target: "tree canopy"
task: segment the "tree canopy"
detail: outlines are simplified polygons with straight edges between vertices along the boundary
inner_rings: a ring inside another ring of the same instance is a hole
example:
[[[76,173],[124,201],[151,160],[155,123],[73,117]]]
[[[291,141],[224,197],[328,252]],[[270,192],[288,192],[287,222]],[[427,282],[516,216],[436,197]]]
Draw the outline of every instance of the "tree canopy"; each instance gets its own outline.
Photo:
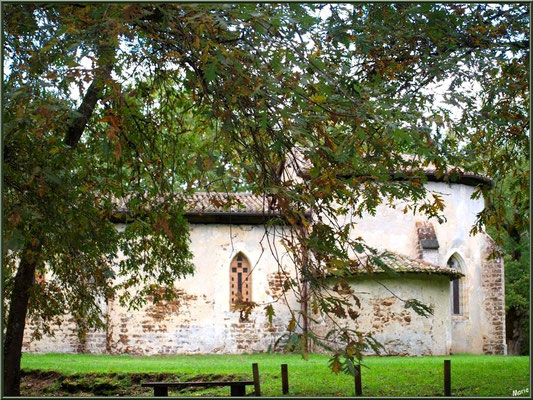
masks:
[[[26,314],[46,332],[53,320],[68,311],[85,327],[102,324],[97,298],[119,296],[122,302],[139,307],[147,295],[172,297],[174,279],[193,273],[184,209],[186,196],[196,190],[245,190],[268,195],[296,234],[288,246],[303,278],[288,285],[303,299],[314,293],[318,311],[353,317],[340,287],[330,300],[320,296],[320,275],[353,265],[353,254],[368,254],[379,264],[375,251],[346,233],[355,226],[339,226],[328,222],[344,212],[359,216],[384,202],[407,201],[409,209],[438,219],[444,205],[438,196],[426,196],[424,166],[434,163],[438,175],[454,179],[451,163],[494,176],[507,173],[507,165],[529,158],[528,5],[380,4],[95,4],[8,4],[4,5],[3,148],[4,194],[4,298],[5,335],[6,394],[18,394],[20,351]],[[527,167],[512,175],[514,199],[522,211],[511,222],[520,230],[529,225],[524,206],[529,178]],[[341,354],[348,371],[368,343],[356,331],[343,332],[346,346],[331,365],[338,370]],[[310,163],[309,180],[282,180],[283,165],[302,147]],[[432,85],[450,80],[446,101],[465,110],[459,121],[437,104]],[[115,230],[111,217],[119,199],[138,217],[122,231]],[[478,229],[485,223],[499,221],[502,213],[495,200],[480,217]],[[52,273],[53,280],[34,282],[35,271]],[[311,226],[302,209],[324,217]],[[127,256],[116,271],[111,267],[119,251]],[[480,88],[470,92],[464,88],[475,84]],[[301,314],[290,325],[301,324]]]

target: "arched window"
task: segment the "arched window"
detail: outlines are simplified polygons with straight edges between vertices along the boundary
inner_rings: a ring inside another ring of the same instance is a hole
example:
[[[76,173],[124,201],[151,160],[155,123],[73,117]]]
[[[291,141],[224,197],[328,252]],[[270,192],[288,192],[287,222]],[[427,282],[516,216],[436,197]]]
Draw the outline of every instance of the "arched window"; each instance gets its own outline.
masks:
[[[251,301],[251,271],[250,264],[246,257],[241,252],[235,256],[230,265],[230,297],[232,306],[239,301],[244,301],[248,302]]]
[[[461,315],[464,313],[463,290],[463,285],[462,278],[458,278],[451,281],[451,289],[452,311],[452,315]],[[452,257],[450,257],[447,263],[448,268],[456,269],[462,273],[461,263],[458,257],[455,253]]]

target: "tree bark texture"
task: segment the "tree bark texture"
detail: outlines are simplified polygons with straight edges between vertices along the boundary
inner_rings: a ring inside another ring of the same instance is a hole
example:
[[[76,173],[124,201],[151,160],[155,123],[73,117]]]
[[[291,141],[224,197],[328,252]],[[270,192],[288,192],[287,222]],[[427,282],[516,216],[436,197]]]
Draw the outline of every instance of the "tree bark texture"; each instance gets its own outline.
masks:
[[[15,278],[13,291],[10,299],[9,312],[6,330],[6,335],[4,343],[4,396],[20,396],[20,369],[23,338],[30,294],[30,290],[34,283],[34,278],[41,248],[40,243],[34,246],[29,243],[25,247],[22,256]]]
[[[41,249],[41,244],[34,246],[28,244],[25,248],[15,278],[13,292],[11,298],[4,345],[4,396],[20,396],[20,368],[23,338],[31,288],[34,283],[35,272]],[[102,95],[104,84],[104,77],[100,75],[95,78],[87,90],[80,106],[77,111],[80,115],[71,122],[64,139],[66,144],[75,149],[96,106]],[[104,76],[109,75],[112,69],[112,64],[102,70]]]
[[[80,106],[77,111],[79,116],[73,120],[69,127],[64,140],[66,144],[72,148],[75,148],[81,137],[89,120],[93,113],[97,103],[101,97],[104,84],[102,77],[96,77],[87,90]],[[108,76],[112,69],[112,65],[111,65],[104,68],[104,76]]]
[[[309,345],[308,332],[308,305],[309,299],[307,275],[308,273],[309,249],[306,247],[303,251],[303,255],[302,260],[304,273],[303,276],[304,280],[302,283],[302,301],[301,308],[303,319],[302,336],[303,334],[302,348],[302,352],[304,359],[308,358]],[[308,229],[303,226],[301,228],[303,237],[308,238],[309,233]]]

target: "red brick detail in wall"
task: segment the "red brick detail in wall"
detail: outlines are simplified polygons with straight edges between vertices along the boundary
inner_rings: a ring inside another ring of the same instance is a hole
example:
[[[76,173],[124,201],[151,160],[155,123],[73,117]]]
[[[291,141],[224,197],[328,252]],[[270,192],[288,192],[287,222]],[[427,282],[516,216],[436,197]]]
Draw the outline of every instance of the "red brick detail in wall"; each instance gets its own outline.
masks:
[[[234,258],[230,265],[230,293],[231,305],[236,304],[238,300],[248,302],[252,301],[251,268],[250,264],[245,256],[239,253]]]
[[[432,223],[428,222],[416,222],[417,244],[416,242],[418,258],[423,260],[423,253],[425,249],[426,251],[425,245],[426,243],[430,245],[436,246],[438,249],[438,240]]]
[[[483,308],[487,317],[488,334],[483,336],[483,352],[486,354],[505,354],[505,313],[504,272],[503,259],[500,257],[489,259],[489,257],[497,247],[493,240],[489,236],[485,234],[485,245],[482,254],[482,286],[484,293]]]
[[[279,298],[285,291],[285,283],[289,278],[285,273],[279,272],[273,273],[268,275],[268,289],[266,290],[266,294],[271,296],[275,299]]]

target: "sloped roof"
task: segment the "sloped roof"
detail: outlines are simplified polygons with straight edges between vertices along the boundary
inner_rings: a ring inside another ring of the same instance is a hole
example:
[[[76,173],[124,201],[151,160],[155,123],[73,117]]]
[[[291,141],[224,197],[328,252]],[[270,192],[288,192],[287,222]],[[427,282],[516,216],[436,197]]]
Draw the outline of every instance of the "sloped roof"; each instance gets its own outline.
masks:
[[[197,192],[185,198],[187,203],[185,210],[185,216],[191,223],[225,223],[236,224],[240,223],[249,224],[259,224],[276,217],[283,217],[277,208],[271,206],[271,198],[267,195],[257,195],[249,193],[233,193]],[[115,209],[112,218],[113,222],[125,222],[131,213],[127,206],[129,198],[115,199]],[[310,216],[310,211],[304,211],[305,216]]]
[[[456,279],[465,275],[459,271],[445,266],[441,266],[418,259],[413,259],[405,255],[388,251],[384,251],[379,254],[381,261],[397,273],[417,273],[443,275],[447,276],[451,279]],[[384,273],[386,270],[374,264],[369,267],[365,266],[366,260],[363,259],[361,264],[356,268],[352,270],[353,276],[362,275],[367,275],[371,273]]]
[[[260,214],[265,213],[272,214],[273,212],[269,207],[270,203],[268,197],[256,195],[249,193],[217,193],[197,192],[185,198],[187,201],[186,212],[191,214],[202,213],[247,213]],[[115,211],[120,213],[129,212],[127,205],[129,198],[114,199]]]
[[[274,214],[275,212],[269,208],[270,200],[265,196],[261,196],[248,193],[215,193],[197,192],[192,195],[188,202],[188,213],[210,213],[214,212],[221,213],[233,213]]]
[[[457,183],[473,186],[484,184],[492,187],[493,183],[491,179],[487,177],[470,171],[466,171],[456,166],[448,165],[445,175],[438,175],[436,166],[432,163],[429,162],[427,166],[420,165],[422,170],[429,181]],[[295,147],[292,152],[292,156],[288,163],[292,167],[296,170],[297,174],[303,178],[309,178],[309,170],[312,166],[309,160],[305,155],[305,149],[301,147]],[[401,179],[399,175],[409,173],[409,169],[402,171],[392,171],[389,173],[393,176],[398,176],[394,179]],[[414,157],[409,155],[401,155],[406,161],[414,160]]]

